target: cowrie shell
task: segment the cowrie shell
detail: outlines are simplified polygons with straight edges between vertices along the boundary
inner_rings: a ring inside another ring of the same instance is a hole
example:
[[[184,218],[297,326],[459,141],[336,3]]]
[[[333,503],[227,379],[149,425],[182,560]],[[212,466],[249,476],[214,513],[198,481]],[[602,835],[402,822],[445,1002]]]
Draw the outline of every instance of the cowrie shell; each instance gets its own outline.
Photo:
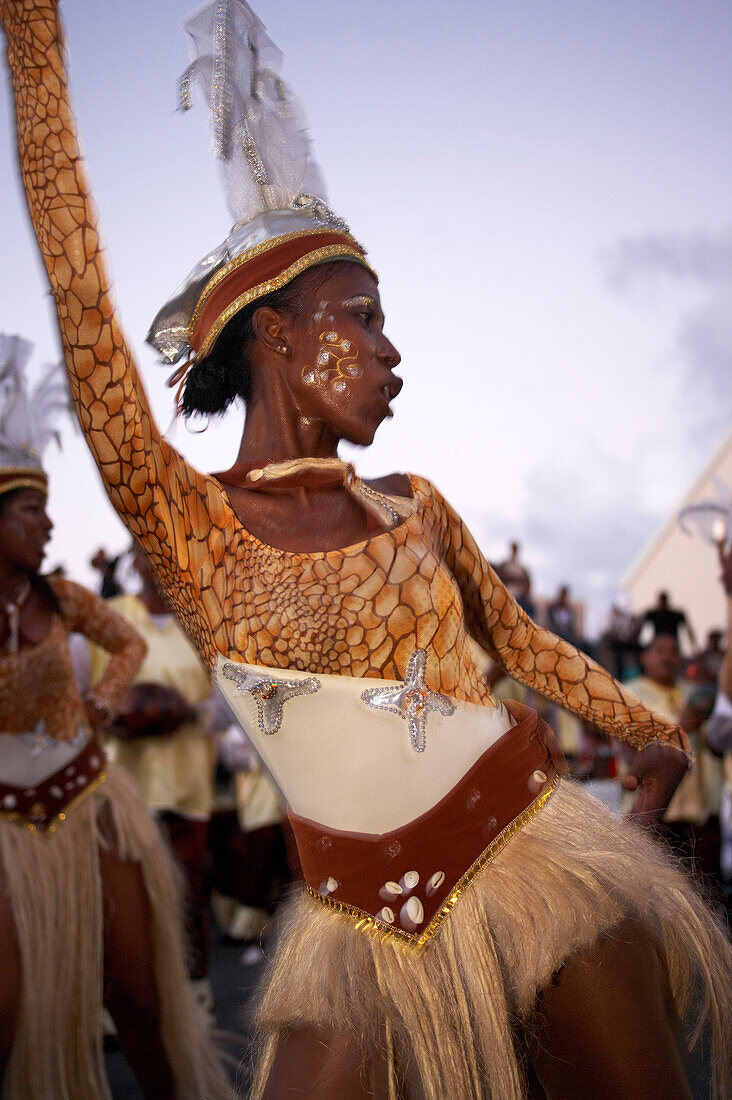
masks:
[[[386,901],[392,901],[399,897],[403,893],[402,888],[397,882],[391,881],[387,881],[379,892],[379,896]]]
[[[405,903],[402,907],[400,913],[400,922],[407,931],[415,931],[419,924],[423,923],[424,917],[424,909],[422,903],[419,898],[412,896]]]
[[[543,770],[537,769],[531,774],[528,785],[530,789],[537,792],[544,786],[547,781],[547,775]]]
[[[405,874],[400,881],[405,890],[412,890],[419,884],[419,876],[418,872],[412,870],[405,873]]]
[[[430,878],[425,889],[427,896],[432,896],[442,885],[445,879],[445,873],[442,871],[436,871]]]
[[[377,919],[378,919],[385,923],[391,924],[394,922],[395,916],[394,911],[388,907],[383,907],[377,915]]]

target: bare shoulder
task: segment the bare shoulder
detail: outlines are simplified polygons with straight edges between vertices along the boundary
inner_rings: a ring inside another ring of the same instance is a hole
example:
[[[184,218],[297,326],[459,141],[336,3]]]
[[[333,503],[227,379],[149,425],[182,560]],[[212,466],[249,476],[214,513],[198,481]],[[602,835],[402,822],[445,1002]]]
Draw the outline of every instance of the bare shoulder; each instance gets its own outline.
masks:
[[[401,473],[393,473],[379,478],[371,479],[367,479],[366,483],[371,488],[379,492],[390,495],[399,496],[411,499],[413,496],[412,486],[408,475]]]

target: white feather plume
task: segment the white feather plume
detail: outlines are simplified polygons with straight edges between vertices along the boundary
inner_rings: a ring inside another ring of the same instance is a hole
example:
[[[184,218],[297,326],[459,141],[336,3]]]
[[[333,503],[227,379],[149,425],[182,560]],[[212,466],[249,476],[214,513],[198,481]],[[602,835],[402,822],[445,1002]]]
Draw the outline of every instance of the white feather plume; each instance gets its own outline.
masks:
[[[19,336],[0,334],[0,467],[40,467],[42,453],[53,438],[60,446],[60,435],[55,425],[60,412],[68,412],[70,404],[68,385],[63,367],[59,364],[47,365],[35,386],[29,390],[26,368],[32,351],[31,343]]]
[[[191,106],[190,86],[195,80],[200,86],[211,109],[213,152],[221,161],[229,209],[236,223],[249,221],[259,213],[290,208],[299,195],[314,196],[324,203],[328,202],[323,174],[314,158],[312,144],[302,104],[281,78],[282,54],[269,37],[263,24],[244,0],[209,0],[183,23],[189,35],[192,62],[181,81],[180,103],[184,110]]]

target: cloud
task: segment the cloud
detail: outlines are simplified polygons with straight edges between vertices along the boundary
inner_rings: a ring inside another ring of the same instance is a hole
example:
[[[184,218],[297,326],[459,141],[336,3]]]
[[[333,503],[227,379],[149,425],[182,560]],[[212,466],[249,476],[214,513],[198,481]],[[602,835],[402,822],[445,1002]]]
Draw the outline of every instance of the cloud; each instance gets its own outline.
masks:
[[[549,454],[525,481],[520,520],[508,521],[505,516],[484,513],[481,525],[485,546],[493,561],[504,558],[508,540],[517,539],[522,545],[521,555],[532,575],[534,593],[539,596],[553,595],[560,584],[567,583],[576,597],[584,600],[588,611],[588,633],[595,636],[602,628],[610,603],[618,597],[620,578],[643,547],[659,520],[658,512],[647,505],[637,463],[633,458],[622,459],[608,453],[594,436],[578,433],[572,443],[564,446],[561,459]]]
[[[681,367],[679,400],[683,403],[689,438],[699,440],[700,434],[725,428],[732,419],[732,311],[730,307],[730,291],[732,284],[732,228],[717,233],[659,234],[622,240],[603,257],[607,284],[618,294],[627,295],[639,287],[652,288],[661,292],[670,283],[676,292],[689,296],[688,304],[679,306],[674,353]]]
[[[694,282],[705,286],[718,287],[732,283],[732,228],[714,235],[698,233],[688,234],[651,234],[641,237],[623,239],[605,255],[604,260],[608,282],[617,292],[623,292],[642,279],[655,279],[661,276]]]

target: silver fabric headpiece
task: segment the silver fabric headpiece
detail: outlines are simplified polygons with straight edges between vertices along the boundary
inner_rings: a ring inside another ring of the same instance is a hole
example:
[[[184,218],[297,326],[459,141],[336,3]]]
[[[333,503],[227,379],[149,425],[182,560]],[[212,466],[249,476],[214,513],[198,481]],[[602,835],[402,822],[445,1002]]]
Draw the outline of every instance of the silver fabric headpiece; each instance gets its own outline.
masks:
[[[228,207],[235,224],[226,240],[202,259],[192,270],[155,317],[146,338],[168,364],[176,364],[191,351],[188,341],[189,325],[198,300],[209,281],[231,261],[257,245],[286,234],[329,227],[348,233],[348,225],[329,208],[324,178],[315,158],[304,112],[299,101],[280,76],[282,55],[267,34],[264,25],[244,0],[209,0],[183,23],[190,38],[191,62],[179,84],[179,106],[186,111],[192,106],[192,87],[198,83],[210,107],[213,152],[221,164]]]

